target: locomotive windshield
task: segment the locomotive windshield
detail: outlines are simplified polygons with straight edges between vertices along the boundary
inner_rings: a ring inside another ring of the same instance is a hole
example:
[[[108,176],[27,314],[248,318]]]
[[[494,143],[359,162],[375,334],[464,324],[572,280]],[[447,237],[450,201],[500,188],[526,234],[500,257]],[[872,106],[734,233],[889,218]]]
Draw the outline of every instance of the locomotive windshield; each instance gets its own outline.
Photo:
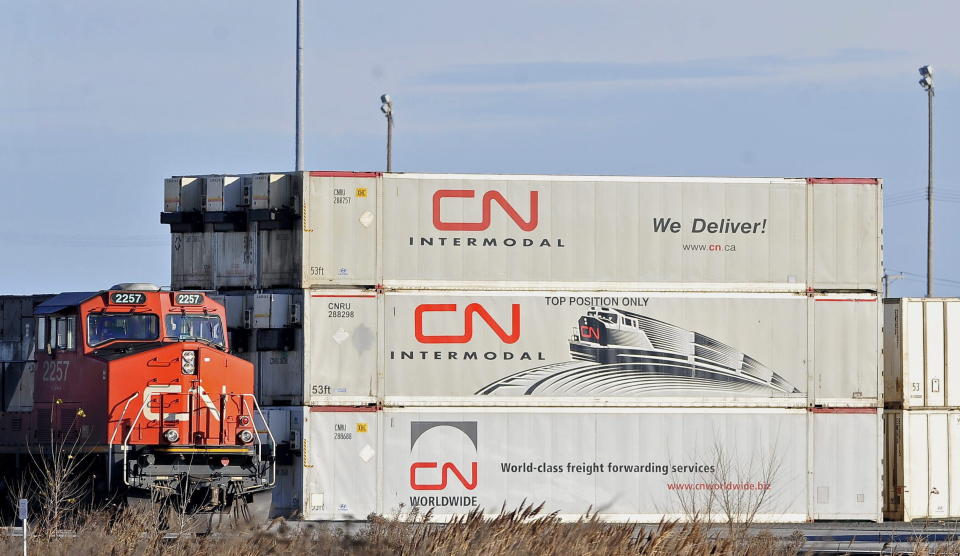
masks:
[[[92,347],[114,340],[133,341],[141,341],[156,340],[159,335],[159,320],[157,316],[151,314],[111,313],[97,313],[88,315],[88,344]]]
[[[220,318],[216,316],[193,315],[187,314],[168,314],[166,318],[167,335],[180,341],[199,340],[205,341],[223,348],[224,344],[224,337],[222,324]]]

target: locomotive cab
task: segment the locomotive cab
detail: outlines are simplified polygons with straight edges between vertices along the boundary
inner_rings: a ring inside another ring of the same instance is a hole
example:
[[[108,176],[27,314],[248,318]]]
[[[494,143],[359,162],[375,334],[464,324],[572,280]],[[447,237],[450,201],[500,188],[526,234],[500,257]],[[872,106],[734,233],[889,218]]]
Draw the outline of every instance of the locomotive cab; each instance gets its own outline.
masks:
[[[262,438],[254,424],[266,425],[253,392],[253,365],[228,353],[224,307],[201,292],[173,292],[142,284],[122,284],[105,291],[65,293],[55,296],[36,307],[37,350],[32,440],[42,446],[81,446],[81,452],[105,458],[106,473],[99,474],[104,491],[124,491],[129,501],[172,500],[181,511],[193,513],[222,510],[236,504],[269,503],[269,491],[275,481],[275,444],[268,429]]]

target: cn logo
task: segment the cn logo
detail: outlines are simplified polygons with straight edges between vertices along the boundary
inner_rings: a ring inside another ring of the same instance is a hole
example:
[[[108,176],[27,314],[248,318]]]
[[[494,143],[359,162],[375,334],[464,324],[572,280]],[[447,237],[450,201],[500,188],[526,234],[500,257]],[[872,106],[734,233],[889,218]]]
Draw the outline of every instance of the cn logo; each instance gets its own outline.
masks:
[[[478,461],[470,462],[470,473],[468,478],[455,463],[447,461],[442,464],[438,461],[419,461],[411,464],[409,474],[410,487],[414,490],[422,491],[445,490],[451,482],[450,474],[467,490],[474,490],[478,484]],[[411,425],[411,453],[420,437],[429,431],[441,428],[451,428],[457,430],[470,440],[477,451],[477,421],[437,421],[433,422],[413,421]],[[440,468],[439,478],[435,472],[429,473],[425,471]]]
[[[520,336],[520,304],[512,304],[511,323],[510,333],[506,331],[480,303],[471,303],[464,308],[464,333],[457,335],[429,335],[424,332],[423,322],[425,313],[432,312],[456,312],[458,306],[454,304],[421,304],[415,310],[415,331],[416,339],[421,343],[429,344],[440,343],[468,343],[473,337],[474,314],[479,316],[504,343],[511,344],[517,342]]]
[[[448,231],[482,231],[488,229],[491,224],[491,206],[494,201],[502,208],[509,218],[513,220],[520,229],[528,232],[534,230],[538,224],[538,191],[530,191],[530,208],[529,217],[525,220],[519,213],[503,196],[500,192],[492,190],[484,193],[482,199],[482,218],[480,222],[454,222],[444,221],[441,215],[441,201],[445,198],[473,198],[476,192],[472,190],[437,190],[433,196],[433,224],[436,229]]]
[[[581,339],[586,340],[595,340],[599,341],[601,339],[600,334],[599,328],[585,325],[580,325],[580,331]]]
[[[447,462],[442,465],[440,483],[426,483],[418,481],[417,472],[418,469],[434,469],[438,467],[438,462],[414,462],[410,468],[410,485],[415,490],[442,490],[447,488],[449,473],[452,472],[453,474],[467,490],[472,490],[476,488],[477,482],[478,462],[471,462],[471,478],[467,479],[453,463]]]

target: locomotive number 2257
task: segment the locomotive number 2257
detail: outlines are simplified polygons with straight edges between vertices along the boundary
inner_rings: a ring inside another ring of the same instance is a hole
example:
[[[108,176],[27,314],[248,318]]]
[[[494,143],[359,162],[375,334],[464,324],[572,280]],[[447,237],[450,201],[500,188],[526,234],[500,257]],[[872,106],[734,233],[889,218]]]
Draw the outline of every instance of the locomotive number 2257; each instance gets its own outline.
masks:
[[[48,361],[43,362],[42,377],[43,381],[53,382],[66,381],[70,362],[61,360],[59,361]]]

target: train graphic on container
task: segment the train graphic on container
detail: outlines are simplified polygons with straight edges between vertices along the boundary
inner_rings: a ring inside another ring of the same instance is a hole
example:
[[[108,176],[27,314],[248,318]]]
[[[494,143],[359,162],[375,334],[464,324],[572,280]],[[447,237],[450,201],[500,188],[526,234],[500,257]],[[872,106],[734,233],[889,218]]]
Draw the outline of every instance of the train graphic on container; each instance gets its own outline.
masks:
[[[7,396],[0,418],[0,453],[5,469],[19,469],[42,458],[78,458],[85,463],[76,467],[90,487],[83,492],[97,498],[118,497],[129,504],[160,503],[161,512],[176,511],[213,518],[231,511],[246,517],[264,516],[269,509],[271,489],[275,481],[276,442],[264,423],[254,392],[253,365],[228,352],[224,307],[201,292],[163,291],[150,284],[119,284],[105,291],[63,293],[46,298],[23,317],[21,364],[5,366],[5,383],[17,383],[18,398]]]
[[[559,394],[589,396],[622,395],[641,395],[652,392],[697,393],[734,393],[746,395],[799,394],[799,390],[778,374],[740,350],[700,333],[632,312],[608,307],[591,307],[578,321],[576,329],[569,342],[572,361],[552,364],[512,374],[479,390],[478,395],[516,394],[529,395]]]

